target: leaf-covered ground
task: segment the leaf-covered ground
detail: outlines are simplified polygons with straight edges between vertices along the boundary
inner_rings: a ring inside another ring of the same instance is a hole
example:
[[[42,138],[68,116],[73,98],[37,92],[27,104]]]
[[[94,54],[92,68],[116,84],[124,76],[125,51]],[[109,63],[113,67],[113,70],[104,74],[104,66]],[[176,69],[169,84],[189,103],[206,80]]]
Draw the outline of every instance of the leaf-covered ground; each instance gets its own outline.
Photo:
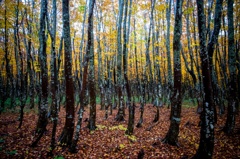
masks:
[[[90,132],[87,128],[83,128],[81,132],[80,139],[78,143],[78,153],[74,154],[69,153],[67,149],[57,146],[54,152],[54,157],[56,158],[60,156],[71,159],[76,158],[128,158],[132,159],[137,158],[139,151],[144,150],[144,158],[188,158],[194,155],[198,147],[200,126],[198,126],[199,120],[199,116],[196,112],[196,108],[189,108],[183,107],[179,138],[179,147],[176,147],[164,144],[160,142],[165,136],[169,127],[169,116],[170,110],[166,108],[161,108],[160,113],[160,119],[158,123],[154,124],[152,122],[156,109],[150,105],[145,106],[143,127],[139,128],[135,127],[133,136],[126,136],[124,133],[127,127],[128,111],[126,108],[125,122],[117,122],[113,120],[118,110],[114,110],[107,120],[104,119],[104,115],[105,111],[99,110],[99,105],[97,108],[97,130]],[[34,137],[34,131],[37,119],[38,118],[35,112],[31,111],[26,113],[25,114],[22,128],[18,129],[17,113],[4,113],[0,115],[0,158],[47,158],[46,155],[49,149],[51,135],[52,123],[48,123],[48,131],[46,132],[36,148],[30,148],[30,145]],[[215,145],[213,158],[240,158],[240,118],[237,114],[236,123],[236,130],[234,134],[230,136],[226,136],[221,130],[225,123],[226,116],[218,116],[218,122],[215,129]],[[57,136],[59,136],[64,125],[64,120],[65,112],[63,108],[60,112],[57,132]],[[140,115],[139,112],[139,107],[136,107],[135,125],[136,124]],[[87,108],[84,114],[84,121],[88,116],[89,112]],[[87,122],[83,122],[83,127],[86,127]],[[152,129],[149,131],[149,126]]]

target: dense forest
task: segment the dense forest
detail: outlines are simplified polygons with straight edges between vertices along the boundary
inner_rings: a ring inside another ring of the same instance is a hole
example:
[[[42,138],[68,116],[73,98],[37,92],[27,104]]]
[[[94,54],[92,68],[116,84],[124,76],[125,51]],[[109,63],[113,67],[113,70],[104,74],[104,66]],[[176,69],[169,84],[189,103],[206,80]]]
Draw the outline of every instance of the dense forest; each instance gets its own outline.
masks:
[[[136,158],[192,158],[196,159],[209,158],[240,158],[240,120],[239,111],[240,89],[240,2],[236,0],[163,0],[159,1],[155,0],[0,0],[0,152],[1,158]]]

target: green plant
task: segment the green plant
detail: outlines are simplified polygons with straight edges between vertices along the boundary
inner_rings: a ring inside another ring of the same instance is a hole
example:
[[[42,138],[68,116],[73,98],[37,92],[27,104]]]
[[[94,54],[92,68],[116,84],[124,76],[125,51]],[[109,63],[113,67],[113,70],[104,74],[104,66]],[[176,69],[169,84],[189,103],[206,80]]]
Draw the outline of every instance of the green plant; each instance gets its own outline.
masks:
[[[6,153],[9,155],[16,155],[17,154],[17,150],[13,150]]]
[[[64,157],[62,156],[55,156],[54,159],[64,159]]]

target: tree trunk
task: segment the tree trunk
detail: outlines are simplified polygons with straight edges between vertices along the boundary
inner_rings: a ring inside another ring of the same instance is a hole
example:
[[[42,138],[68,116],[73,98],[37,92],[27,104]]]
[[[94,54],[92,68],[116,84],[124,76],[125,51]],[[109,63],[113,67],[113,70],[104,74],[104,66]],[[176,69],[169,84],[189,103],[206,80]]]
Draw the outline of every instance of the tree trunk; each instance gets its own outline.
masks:
[[[131,14],[132,0],[130,0],[130,6],[128,7],[128,0],[126,0],[125,3],[124,23],[123,30],[124,28],[124,32],[123,39],[124,37],[123,52],[123,65],[124,75],[125,85],[127,93],[127,105],[129,112],[128,126],[126,131],[125,133],[129,135],[131,135],[133,134],[134,126],[134,120],[135,110],[135,106],[136,105],[132,104],[131,99],[132,97],[130,87],[128,76],[127,66],[128,66],[127,60],[128,54],[127,44],[129,43],[129,34],[130,26]],[[128,19],[128,27],[127,24],[127,17]],[[128,13],[128,9],[129,7],[129,16]]]
[[[123,121],[124,119],[124,108],[125,110],[123,103],[123,86],[122,69],[122,35],[122,20],[123,16],[124,0],[119,0],[119,12],[118,21],[117,38],[117,48],[118,46],[117,53],[117,88],[119,104],[119,107],[117,115],[115,119],[118,121]]]
[[[65,105],[66,111],[66,115],[65,119],[66,119],[65,123],[64,128],[60,136],[59,141],[62,145],[67,144],[65,145],[69,146],[71,145],[74,129],[74,89],[72,71],[72,54],[71,41],[70,32],[69,13],[69,0],[62,0],[62,4],[63,24],[63,29],[64,49],[64,57],[65,66],[64,64],[65,73],[65,77],[66,83],[65,81],[66,91],[66,107]]]
[[[21,49],[19,33],[18,18],[19,20],[19,0],[17,0],[16,15],[15,27],[16,31],[15,36],[15,40],[14,38],[16,44],[15,48],[16,56],[18,53],[20,62],[17,67],[18,69],[20,84],[20,98],[19,96],[20,104],[20,111],[19,124],[18,128],[21,128],[23,120],[24,113],[23,110],[25,106],[25,104],[27,97],[27,82],[28,80],[24,78],[27,77],[27,74],[24,73],[24,62],[23,64],[24,58]]]
[[[90,108],[89,121],[88,126],[90,130],[95,130],[96,128],[96,100],[95,83],[95,77],[94,57],[94,43],[93,26],[93,11],[95,3],[95,0],[94,0],[92,6],[89,7],[91,10],[89,14],[91,15],[88,20],[89,26],[88,31],[90,35],[91,38],[89,39],[90,43],[90,49],[88,54],[89,58],[89,74],[88,79],[89,85],[88,83],[90,98]]]
[[[13,76],[11,68],[10,59],[11,61],[10,57],[9,44],[9,34],[8,21],[7,8],[6,3],[7,3],[5,0],[4,17],[4,50],[5,54],[4,56],[6,64],[5,65],[6,76],[7,78],[6,77],[7,82],[6,87],[6,96],[5,100],[7,100],[7,98],[10,98],[11,102],[11,106],[12,108],[13,94]]]
[[[88,23],[88,38],[86,50],[86,55],[83,62],[84,62],[84,70],[83,75],[82,88],[80,94],[80,106],[77,124],[76,127],[76,129],[72,143],[70,148],[69,151],[74,153],[77,152],[76,148],[79,137],[80,130],[81,130],[83,114],[84,110],[86,95],[87,82],[88,72],[88,67],[89,59],[94,57],[91,57],[91,52],[93,48],[93,43],[92,24],[93,11],[95,2],[95,0],[91,0],[89,4],[89,8]]]
[[[47,42],[46,35],[46,28],[47,8],[47,0],[41,0],[41,4],[40,23],[39,35],[40,47],[40,53],[39,51],[41,70],[41,82],[42,80],[41,87],[41,102],[39,106],[39,116],[36,129],[37,134],[39,134],[35,141],[33,142],[31,146],[34,147],[36,146],[38,142],[41,138],[43,134],[46,130],[46,128],[48,121],[47,117],[48,99],[48,77],[47,62],[47,58],[46,49],[47,45],[46,40]]]
[[[213,102],[212,87],[210,69],[209,62],[209,58],[206,45],[206,24],[205,26],[206,21],[204,13],[204,7],[203,0],[198,0],[197,2],[198,20],[198,24],[200,43],[200,50],[201,62],[203,85],[204,97],[203,106],[203,110],[201,113],[201,122],[200,139],[200,143],[198,149],[196,153],[193,157],[194,159],[207,158],[212,158],[214,146],[214,109]]]
[[[171,91],[172,85],[173,80],[172,75],[171,57],[170,46],[170,31],[171,23],[170,25],[171,17],[171,13],[172,9],[171,4],[172,6],[172,0],[167,0],[166,3],[168,7],[167,6],[166,11],[167,27],[166,43],[167,57],[167,61],[168,77],[167,81],[168,87],[168,91],[172,92]]]
[[[217,99],[216,92],[216,87],[217,89],[216,82],[216,78],[214,73],[213,64],[213,59],[214,47],[217,42],[218,38],[218,36],[221,26],[221,22],[222,6],[223,0],[217,0],[215,10],[214,25],[214,29],[212,34],[208,43],[207,49],[209,57],[210,73],[211,71],[212,81],[212,87],[214,87],[213,90],[213,95],[214,101]],[[216,124],[217,122],[217,114],[215,102],[213,102],[214,106],[215,119],[214,120]]]
[[[171,98],[171,114],[170,118],[171,122],[170,123],[170,127],[166,136],[163,140],[164,143],[167,143],[171,145],[178,145],[178,138],[180,121],[182,96],[181,87],[181,60],[180,54],[181,48],[180,39],[181,41],[182,27],[182,0],[177,0],[176,9],[175,21],[174,32],[173,46],[174,56],[174,82],[173,95]]]
[[[57,97],[58,99],[57,93],[58,87],[58,83],[57,78],[58,80],[57,62],[57,58],[55,45],[56,41],[56,33],[57,15],[57,9],[56,0],[53,0],[52,3],[52,15],[51,13],[52,21],[52,28],[50,28],[49,23],[50,23],[48,18],[48,33],[50,34],[51,40],[51,63],[50,67],[51,71],[51,96],[52,100],[51,107],[51,115],[53,123],[51,141],[49,154],[47,155],[51,156],[54,154],[52,153],[55,147],[55,142],[56,130],[58,119],[58,110],[57,105],[58,107]]]
[[[229,75],[230,73],[229,77],[228,98],[228,111],[226,123],[224,129],[224,131],[228,134],[232,134],[234,130],[235,126],[235,119],[237,99],[237,79],[236,72],[237,74],[236,65],[236,56],[234,40],[234,31],[233,12],[233,5],[234,1],[232,0],[228,0],[228,9],[227,13],[228,21],[228,57]]]

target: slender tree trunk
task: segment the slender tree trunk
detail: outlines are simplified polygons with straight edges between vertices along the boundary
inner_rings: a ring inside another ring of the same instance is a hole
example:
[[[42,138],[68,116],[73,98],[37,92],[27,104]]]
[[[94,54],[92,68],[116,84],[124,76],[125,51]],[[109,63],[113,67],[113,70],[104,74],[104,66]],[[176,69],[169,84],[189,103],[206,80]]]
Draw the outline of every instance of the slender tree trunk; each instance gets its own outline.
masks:
[[[37,134],[39,134],[35,141],[33,142],[31,146],[34,147],[36,146],[38,142],[41,138],[43,134],[46,130],[46,128],[48,121],[47,117],[48,99],[48,77],[47,62],[47,58],[46,49],[47,45],[46,40],[47,42],[46,35],[46,28],[47,8],[47,0],[41,0],[41,4],[40,23],[39,35],[40,47],[40,55],[41,75],[41,82],[42,80],[41,87],[41,103],[39,107],[39,116],[36,129]]]
[[[50,23],[48,18],[48,31],[50,35],[51,39],[51,66],[50,64],[51,72],[51,96],[52,100],[51,107],[51,115],[53,123],[51,140],[50,149],[48,155],[52,156],[54,154],[52,153],[55,148],[56,140],[55,141],[57,123],[58,121],[58,113],[57,104],[58,106],[57,97],[58,83],[57,78],[58,80],[57,62],[57,58],[55,45],[56,41],[56,33],[57,15],[57,9],[56,0],[53,0],[52,3],[52,12],[51,16],[52,24],[52,28],[50,28],[49,23]]]
[[[240,102],[240,70],[239,72],[240,68],[240,39],[236,40],[236,54],[237,66],[238,72],[237,76],[238,90],[238,95],[236,109],[236,113],[239,114],[240,105],[239,100]],[[237,32],[240,32],[240,27],[239,25],[239,31]]]
[[[83,66],[83,60],[82,56],[83,57],[84,44],[85,28],[86,17],[87,11],[87,7],[85,7],[84,12],[83,20],[82,25],[82,29],[81,36],[82,34],[81,38],[79,50],[79,61],[80,69],[79,73],[80,71],[80,76],[78,80],[79,80],[78,82],[79,86],[79,90],[83,89],[82,88],[82,82],[81,84],[82,80],[82,76],[83,72],[82,70]]]
[[[139,96],[141,96],[139,92],[141,92],[141,87],[142,87],[140,83],[139,74],[138,62],[137,47],[136,31],[136,17],[134,17],[134,26],[133,24],[134,30],[134,49],[135,63],[136,75],[137,91],[138,92],[137,95],[138,95],[140,100],[141,97]],[[141,114],[140,115],[140,120],[143,116],[143,105],[141,104],[140,110]],[[138,125],[140,126],[141,124],[139,123]]]
[[[197,111],[202,111],[202,104],[203,96],[202,91],[203,93],[202,88],[203,90],[202,85],[202,81],[201,70],[200,72],[201,68],[201,67],[199,63],[200,59],[199,61],[199,56],[198,51],[199,53],[199,47],[197,45],[197,40],[196,29],[196,25],[193,25],[193,41],[195,45],[194,48],[196,58],[195,59],[195,65],[198,79],[197,92],[198,92],[197,95],[198,101],[197,99],[198,104]],[[193,11],[192,15],[193,19],[193,24],[197,23],[196,22],[195,14]]]
[[[212,86],[214,87],[213,89],[214,101],[217,99],[216,93],[215,92],[217,87],[216,84],[216,78],[214,73],[213,64],[213,59],[214,47],[218,40],[218,35],[221,27],[221,23],[222,7],[223,0],[217,0],[215,10],[214,25],[214,29],[212,34],[208,43],[207,49],[209,57],[209,62],[211,75],[213,80],[212,81]],[[217,114],[215,102],[214,102],[214,106],[215,119],[214,120],[216,124],[217,122]]]
[[[172,69],[171,62],[172,64],[171,60],[170,43],[170,31],[171,23],[170,25],[171,20],[172,2],[172,0],[168,0],[166,1],[168,8],[167,6],[166,11],[167,27],[166,43],[167,57],[167,61],[168,77],[167,82],[169,94],[171,91],[172,86],[173,84]]]
[[[20,111],[19,124],[18,128],[21,128],[23,120],[24,113],[23,110],[24,109],[27,96],[27,80],[24,78],[27,77],[27,73],[26,76],[24,72],[24,67],[23,63],[24,59],[21,49],[19,33],[19,24],[18,26],[19,20],[18,22],[19,16],[19,0],[17,0],[16,15],[15,27],[16,31],[15,39],[16,41],[15,52],[16,50],[16,56],[18,53],[19,57],[20,63],[19,62],[18,68],[20,84]]]
[[[237,73],[236,66],[236,56],[234,40],[234,31],[233,12],[233,7],[234,1],[232,0],[228,0],[228,9],[227,13],[228,19],[228,62],[230,78],[229,77],[228,98],[228,111],[226,123],[224,129],[224,131],[228,134],[232,134],[234,130],[235,126],[236,105],[237,103],[237,80],[236,71]]]
[[[17,76],[16,83],[18,90],[19,92],[20,90],[20,100],[21,100],[21,96],[23,92],[21,92],[22,91],[21,88],[21,84],[20,86],[22,73],[21,71],[22,71],[21,67],[21,63],[18,61],[20,61],[22,57],[20,57],[20,54],[18,48],[19,48],[19,44],[18,41],[19,43],[18,37],[19,39],[18,33],[19,35],[19,25],[18,27],[19,19],[19,1],[17,0],[17,6],[15,8],[15,19],[14,36],[14,45],[15,57],[17,69],[16,72]],[[23,117],[22,111],[23,112],[22,110],[21,112],[21,106],[20,108],[19,124],[18,128],[21,128]],[[20,80],[20,84],[19,81],[19,79]]]
[[[106,88],[104,86],[104,67],[101,66],[103,65],[102,58],[103,60],[102,55],[102,50],[100,38],[101,38],[100,34],[98,35],[96,35],[97,45],[98,43],[97,47],[98,57],[98,84],[100,92],[100,106],[101,104],[100,110],[104,110],[104,95],[106,94],[105,91]],[[98,27],[96,27],[97,32],[101,32],[101,29],[102,27],[101,28],[102,18],[103,20],[102,15],[102,11],[101,7],[99,7],[96,9],[97,13]],[[100,4],[98,5],[101,5],[101,1]],[[103,38],[105,39],[104,35]]]
[[[82,124],[82,121],[84,109],[85,104],[84,102],[86,98],[86,87],[87,89],[88,66],[89,60],[94,57],[91,57],[91,54],[93,50],[93,33],[92,35],[93,28],[92,24],[93,25],[92,21],[94,5],[95,4],[95,0],[90,0],[89,5],[88,25],[88,38],[86,50],[86,55],[84,61],[84,70],[83,75],[82,88],[80,94],[80,106],[77,124],[76,127],[76,129],[71,146],[69,150],[71,152],[75,153],[77,152],[76,148],[79,137]]]
[[[117,41],[117,48],[118,46],[117,53],[117,88],[119,104],[119,109],[117,115],[115,119],[118,121],[123,121],[124,119],[124,113],[123,96],[123,86],[122,69],[122,57],[123,59],[122,52],[122,20],[123,16],[124,0],[119,0],[119,14],[118,18]]]
[[[153,106],[155,106],[157,110],[155,116],[153,120],[153,122],[157,122],[159,120],[160,116],[160,110],[159,108],[163,106],[162,97],[162,84],[161,69],[160,60],[159,45],[159,41],[161,41],[161,39],[159,36],[161,28],[160,27],[160,18],[156,18],[158,17],[154,18],[157,19],[154,21],[157,21],[157,26],[156,28],[154,24],[152,27],[153,27],[152,38],[152,48],[154,51],[154,71],[154,78],[155,84],[153,88],[154,88],[154,92]]]
[[[6,78],[7,76],[6,81],[7,79],[6,88],[6,96],[5,101],[8,98],[10,98],[11,102],[11,106],[12,108],[13,94],[13,76],[11,68],[10,60],[9,43],[9,36],[8,21],[7,8],[7,4],[5,3],[7,3],[5,0],[4,17],[4,50],[5,54],[4,56],[6,64],[5,63]]]
[[[133,103],[132,105],[131,98],[132,98],[129,81],[128,77],[127,66],[128,66],[127,61],[128,54],[127,45],[129,42],[129,34],[130,26],[131,14],[132,0],[130,0],[130,6],[128,7],[128,0],[126,0],[125,3],[125,11],[124,16],[125,14],[124,21],[124,27],[123,25],[124,32],[123,39],[124,37],[123,52],[123,63],[124,75],[125,85],[127,93],[127,102],[129,113],[128,125],[127,129],[125,133],[129,135],[131,135],[133,134],[134,124],[135,107]],[[127,24],[127,17],[128,19],[128,27]],[[128,9],[129,7],[129,16],[128,13]]]
[[[34,6],[34,2],[32,2],[31,13],[29,20],[27,20],[27,25],[29,40],[28,38],[27,55],[27,71],[29,76],[30,82],[29,92],[30,98],[30,108],[31,110],[34,106],[35,93],[35,89],[34,82],[36,80],[32,80],[34,79],[34,69],[33,62],[32,58],[33,59],[31,55],[31,51],[33,46],[32,45],[32,28],[33,18]],[[30,1],[28,5],[30,6]],[[28,14],[30,14],[29,12]],[[27,11],[27,8],[26,9]]]
[[[171,98],[171,113],[170,120],[171,120],[169,129],[167,134],[163,142],[172,145],[178,145],[178,139],[179,129],[181,114],[182,90],[181,92],[181,77],[182,79],[181,70],[181,56],[180,58],[181,45],[180,43],[182,31],[182,5],[183,1],[181,0],[177,0],[176,9],[175,21],[174,32],[173,46],[174,56],[174,82],[173,95]]]
[[[40,55],[41,75],[41,82],[42,80],[41,86],[42,84],[41,93],[41,105],[39,105],[39,114],[37,126],[36,131],[39,134],[35,141],[33,142],[31,146],[34,147],[36,146],[38,142],[41,138],[43,134],[46,130],[46,128],[48,121],[47,117],[48,99],[48,79],[47,60],[47,55],[46,51],[47,45],[46,32],[46,28],[47,8],[47,0],[42,0],[41,3],[40,23],[39,35],[40,47]]]
[[[64,57],[65,66],[64,64],[65,73],[65,77],[66,83],[65,81],[66,91],[66,107],[65,105],[66,111],[66,115],[65,119],[66,119],[65,123],[64,128],[60,136],[59,141],[62,145],[67,144],[65,145],[70,146],[72,141],[74,130],[74,88],[72,72],[72,52],[71,43],[70,28],[69,9],[69,0],[62,0],[62,4],[63,24],[63,29],[64,49]]]
[[[193,157],[195,159],[206,158],[212,158],[214,146],[214,109],[213,102],[212,87],[210,69],[209,62],[209,58],[206,45],[206,24],[205,26],[206,21],[204,11],[204,5],[203,0],[198,0],[197,2],[198,20],[198,24],[200,43],[200,51],[201,63],[203,83],[204,98],[203,105],[203,110],[201,113],[201,122],[200,139],[200,143],[198,149],[196,153]]]
[[[91,131],[96,129],[96,100],[95,83],[95,77],[94,57],[94,43],[93,26],[93,13],[95,2],[95,0],[94,0],[92,6],[88,7],[91,9],[92,9],[90,15],[91,13],[91,17],[89,17],[88,21],[89,25],[88,32],[90,32],[91,39],[89,54],[89,74],[88,79],[89,85],[88,83],[90,98],[90,108],[89,121],[88,126],[90,130]]]
[[[57,56],[56,54],[57,58],[57,61],[56,61],[58,77],[61,80],[58,80],[58,81],[57,85],[58,83],[57,96],[58,97],[57,100],[58,98],[57,104],[58,108],[57,108],[59,113],[60,109],[60,107],[62,99],[62,85],[61,87],[62,83],[62,77],[60,69],[61,68],[61,64],[63,63],[61,59],[63,53],[62,52],[63,40],[63,36],[62,34],[60,41],[58,52]]]
[[[191,38],[190,40],[191,36],[190,31],[189,20],[190,14],[187,14],[186,17],[186,23],[187,35],[188,47],[189,53],[191,60],[191,64],[190,69],[187,64],[186,67],[188,71],[191,76],[193,81],[194,87],[196,87],[197,80],[196,76],[194,72],[194,67],[193,62],[194,64],[193,51],[191,45]],[[190,0],[188,0],[187,3],[187,7],[191,7],[189,6],[190,4]],[[185,63],[186,65],[186,62]]]

